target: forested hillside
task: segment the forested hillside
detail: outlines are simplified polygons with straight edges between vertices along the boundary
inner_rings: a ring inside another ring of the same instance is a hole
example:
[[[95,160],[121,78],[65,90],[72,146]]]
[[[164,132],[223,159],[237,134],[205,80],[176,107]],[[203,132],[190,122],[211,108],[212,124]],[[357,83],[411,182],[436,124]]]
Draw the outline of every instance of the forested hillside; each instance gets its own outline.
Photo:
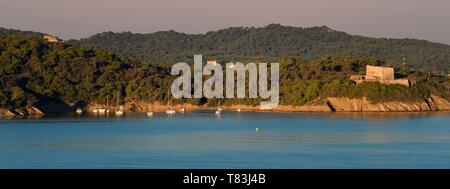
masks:
[[[40,105],[44,105],[50,102],[57,102],[69,105],[77,104],[81,105],[94,102],[101,103],[106,103],[106,99],[115,99],[119,97],[120,103],[138,101],[153,102],[157,101],[165,103],[168,98],[168,89],[175,77],[168,75],[171,67],[157,67],[144,60],[125,58],[103,50],[81,47],[75,43],[48,43],[39,38],[24,36],[11,35],[0,37],[0,107],[13,108]],[[385,85],[377,83],[368,83],[357,85],[349,79],[350,75],[364,73],[365,65],[390,65],[390,63],[374,58],[332,57],[324,57],[312,60],[306,60],[302,57],[288,56],[282,56],[277,60],[280,64],[280,104],[299,105],[321,100],[331,96],[339,96],[356,98],[363,96],[374,102],[385,101],[411,101],[428,98],[432,92],[450,100],[450,80],[448,76],[442,75],[434,75],[429,72],[419,71],[411,72],[407,66],[396,67],[396,73],[398,77],[407,77],[417,82],[412,88],[398,85]],[[236,104],[258,105],[261,99],[224,99],[223,105]],[[215,105],[216,100],[198,99],[190,99],[187,103]],[[253,59],[264,61],[260,56]]]
[[[272,60],[277,60],[282,56],[300,56],[308,60],[315,59],[325,56],[350,56],[359,58],[374,57],[391,62],[401,63],[404,57],[412,68],[443,70],[450,70],[450,46],[421,40],[409,39],[397,39],[373,38],[350,35],[346,33],[333,30],[325,26],[308,28],[292,27],[273,24],[264,27],[256,28],[252,27],[248,28],[240,27],[231,28],[194,35],[169,31],[146,34],[104,32],[81,40],[80,43],[87,46],[103,48],[114,53],[146,59],[155,64],[173,63],[179,61],[192,61],[192,54],[202,54],[207,58],[225,61],[247,60],[256,57],[260,57]]]
[[[29,36],[36,37],[42,37],[44,34],[38,32],[28,31],[23,31],[14,29],[10,29],[2,28],[0,26],[0,36],[15,35]]]
[[[163,99],[162,86],[167,86],[170,81],[161,78],[168,75],[164,73],[158,74],[156,69],[145,61],[134,60],[116,56],[105,51],[79,47],[75,45],[64,43],[48,43],[39,38],[20,36],[0,37],[0,107],[21,107],[49,101],[57,101],[67,103],[95,102],[104,103],[107,96],[111,99],[115,99],[116,95],[120,95],[121,102],[126,98],[131,101],[135,98],[151,100]]]

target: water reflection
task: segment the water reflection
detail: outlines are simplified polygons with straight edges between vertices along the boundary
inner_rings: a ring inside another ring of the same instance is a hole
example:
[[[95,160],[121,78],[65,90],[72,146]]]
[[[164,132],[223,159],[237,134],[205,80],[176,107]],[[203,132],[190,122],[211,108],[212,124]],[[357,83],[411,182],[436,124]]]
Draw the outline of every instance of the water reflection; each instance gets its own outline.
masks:
[[[18,119],[0,120],[0,168],[7,167],[19,168],[28,167],[54,168],[58,167],[91,168],[100,167],[189,168],[317,168],[355,167],[362,168],[388,168],[433,167],[450,168],[450,128],[448,124],[450,117],[449,112],[417,113],[280,113],[224,112],[219,117],[212,111],[196,111],[168,116],[164,113],[157,113],[150,119],[143,113],[128,113],[124,116],[96,117],[88,114],[77,116],[72,114],[64,115],[48,116],[38,119]]]

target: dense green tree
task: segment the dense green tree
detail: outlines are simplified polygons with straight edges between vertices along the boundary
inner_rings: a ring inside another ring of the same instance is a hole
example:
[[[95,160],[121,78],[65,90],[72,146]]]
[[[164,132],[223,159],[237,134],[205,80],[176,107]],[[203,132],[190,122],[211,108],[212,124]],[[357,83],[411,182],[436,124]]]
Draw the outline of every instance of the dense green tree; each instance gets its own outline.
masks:
[[[8,94],[4,91],[2,90],[4,89],[0,89],[0,107],[8,107],[10,106],[9,102],[10,98]]]
[[[83,47],[75,43],[49,43],[35,37],[10,35],[0,37],[0,107],[14,108],[47,103],[51,101],[60,102],[71,104],[79,102],[91,102],[106,103],[107,97],[112,105],[119,96],[119,103],[140,101],[153,102],[166,102],[170,98],[168,93],[171,82],[176,78],[170,75],[170,65],[164,65],[156,66],[147,60],[143,60],[115,55],[104,50]],[[450,79],[447,75],[438,73],[432,70],[424,70],[412,71],[406,65],[383,61],[374,57],[357,58],[348,56],[341,57],[333,56],[322,56],[316,59],[308,60],[300,56],[282,56],[276,61],[280,63],[280,104],[297,105],[322,101],[328,97],[343,97],[356,98],[365,97],[375,102],[398,100],[399,101],[414,101],[427,98],[432,94],[436,94],[450,100]],[[379,65],[394,66],[398,77],[407,77],[415,83],[411,88],[398,85],[385,85],[378,83],[365,83],[357,85],[348,78],[352,75],[365,73],[365,65]],[[174,99],[172,103],[189,103],[201,105],[217,106],[217,99],[203,99]],[[222,99],[220,104],[229,105],[235,104],[256,105],[263,99],[239,99]],[[242,62],[269,62],[270,58],[254,56]],[[209,40],[219,40],[222,34],[210,35]],[[176,35],[172,42],[182,39],[183,35]],[[239,28],[228,32],[243,32]],[[268,53],[276,52],[276,49],[267,49]],[[171,33],[167,37],[175,35]]]
[[[403,57],[411,68],[427,68],[433,66],[441,70],[450,70],[450,46],[448,45],[413,39],[398,39],[372,38],[352,35],[331,29],[325,26],[307,28],[283,26],[276,24],[271,24],[267,26],[258,28],[250,27],[237,27],[214,31],[203,34],[184,34],[173,31],[159,32],[147,34],[136,34],[128,32],[119,33],[109,32],[100,33],[81,40],[80,43],[87,46],[103,48],[115,53],[139,58],[143,58],[159,64],[174,63],[179,61],[192,62],[192,54],[203,54],[205,58],[221,60],[225,62],[232,61],[248,61],[257,58],[267,61],[276,61],[283,56],[300,56],[308,60],[318,59],[323,56],[349,56],[361,58],[374,57],[392,62],[402,63]]]

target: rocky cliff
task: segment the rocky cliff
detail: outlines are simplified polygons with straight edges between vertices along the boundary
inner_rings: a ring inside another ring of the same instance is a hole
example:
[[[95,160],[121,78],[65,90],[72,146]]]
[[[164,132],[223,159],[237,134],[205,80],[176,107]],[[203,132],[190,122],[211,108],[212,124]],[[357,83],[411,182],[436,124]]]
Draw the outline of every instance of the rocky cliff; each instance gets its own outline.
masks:
[[[342,112],[408,112],[427,111],[431,110],[428,105],[425,101],[417,102],[392,102],[372,103],[365,98],[351,99],[347,98],[335,97],[327,98],[329,106],[335,111]]]
[[[30,106],[28,107],[16,109],[0,108],[0,117],[18,117],[35,116],[41,116],[45,115],[43,111],[38,108]]]
[[[427,102],[432,110],[437,111],[450,111],[450,102],[449,102],[442,98],[436,95],[431,95],[431,98],[427,99]]]
[[[325,103],[315,103],[297,106],[291,105],[280,105],[272,111],[283,112],[358,112],[412,112],[435,111],[450,111],[450,102],[436,95],[431,95],[430,99],[414,102],[400,102],[396,101],[377,103],[373,103],[365,98],[352,99],[343,97],[330,97],[326,99]],[[152,104],[141,102],[130,102],[125,104],[125,111],[146,112],[148,107],[152,107],[152,110],[157,112],[167,110],[167,104],[156,102]],[[232,105],[230,106],[222,106],[223,109],[233,111],[239,109],[243,111],[262,111],[259,106],[239,105]],[[183,105],[174,105],[171,107],[178,111],[179,109],[184,108],[187,110],[213,110],[217,107],[200,106],[188,104]],[[91,105],[87,107],[89,113],[93,107],[105,107],[101,105]]]
[[[287,105],[279,105],[278,108],[272,111],[285,112],[365,112],[412,112],[435,111],[450,111],[450,102],[436,95],[432,95],[427,99],[422,101],[412,102],[399,102],[395,101],[378,103],[373,103],[365,98],[352,99],[343,97],[330,97],[326,99],[326,103],[322,103],[308,104],[299,106]],[[0,117],[15,117],[38,116],[46,115],[44,112],[62,112],[73,111],[72,108],[62,107],[62,106],[57,110],[52,106],[53,108],[42,109],[42,107],[34,107],[30,106],[25,108],[15,109],[0,108]],[[152,104],[141,102],[130,102],[125,104],[125,111],[146,112],[150,106],[154,112],[164,111],[168,108],[166,104],[157,102]],[[213,110],[217,107],[198,106],[189,104],[179,105],[173,105],[173,108],[178,111],[182,108],[184,108],[189,111],[192,110]],[[229,106],[222,106],[223,109],[228,110],[256,111],[260,111],[259,106],[237,105],[233,105]],[[85,108],[90,113],[94,107],[105,108],[105,106],[100,104],[88,104]]]
[[[328,104],[333,111],[342,112],[410,112],[433,111],[446,111],[450,110],[450,103],[444,99],[436,95],[431,95],[431,98],[422,101],[410,102],[399,102],[395,101],[378,103],[373,103],[364,98],[351,99],[342,97],[331,97],[327,98]]]
[[[333,110],[326,104],[307,104],[299,106],[289,105],[280,105],[273,111],[284,112],[330,112]],[[125,111],[138,112],[145,112],[151,107],[152,111],[156,112],[160,112],[164,111],[168,108],[167,104],[158,102],[153,103],[139,102],[128,102],[124,104]],[[184,104],[185,105],[177,104],[173,104],[172,108],[178,111],[182,108],[184,108],[189,111],[194,110],[214,110],[218,107],[209,107],[205,105],[199,106],[200,105]],[[254,111],[252,112],[262,111],[259,106],[241,105],[231,105],[227,106],[225,105],[220,107],[225,110],[236,111],[239,109],[242,111]],[[91,103],[84,108],[89,112],[92,112],[93,109],[97,107],[100,108],[106,108],[106,106],[101,104],[95,104]],[[110,107],[110,109],[114,109],[116,107]]]

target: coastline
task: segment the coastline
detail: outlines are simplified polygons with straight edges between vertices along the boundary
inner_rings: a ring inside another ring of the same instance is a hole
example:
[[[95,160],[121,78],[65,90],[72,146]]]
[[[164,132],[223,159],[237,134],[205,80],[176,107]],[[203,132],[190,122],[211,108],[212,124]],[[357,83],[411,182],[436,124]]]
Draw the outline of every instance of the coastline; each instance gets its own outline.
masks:
[[[425,112],[450,111],[450,102],[436,95],[431,95],[430,98],[422,101],[410,102],[404,102],[392,101],[388,102],[372,103],[365,98],[352,99],[344,97],[330,97],[326,98],[326,102],[316,103],[311,103],[303,105],[279,105],[276,109],[262,110],[259,106],[243,105],[220,106],[223,110],[232,111],[261,112],[383,112],[387,113],[394,112]],[[61,113],[74,112],[76,108],[63,108],[59,110],[53,106],[49,106],[40,108],[29,106],[24,108],[14,109],[0,108],[0,117],[19,117],[42,116],[46,115],[48,113]],[[159,102],[151,103],[153,104],[142,102],[128,102],[124,104],[124,112],[147,112],[147,107],[151,107],[151,111],[156,112],[164,112],[169,106]],[[216,110],[217,108],[204,105],[180,104],[176,104],[171,106],[175,111],[179,112],[181,108],[185,108],[186,111],[199,110]],[[90,103],[82,109],[84,112],[91,113],[95,107],[99,107],[106,108],[106,105]],[[110,107],[111,110],[114,111],[114,107]]]
[[[422,101],[410,102],[401,102],[395,101],[376,103],[372,103],[365,98],[350,99],[345,97],[329,97],[318,103],[309,103],[302,105],[278,105],[277,109],[263,110],[259,106],[243,105],[225,105],[220,107],[225,110],[236,111],[239,109],[242,111],[257,112],[419,112],[442,111],[450,111],[450,102],[436,95],[431,95],[430,98]],[[152,111],[157,112],[164,112],[169,106],[159,102],[152,103],[138,102],[129,102],[124,104],[125,111],[140,112],[146,112],[148,107],[152,107]],[[204,105],[180,104],[176,104],[171,107],[177,111],[179,111],[182,107],[189,111],[190,110],[216,110],[218,107],[211,107]],[[84,109],[90,112],[96,107],[104,107],[104,105],[99,105],[91,104]]]

